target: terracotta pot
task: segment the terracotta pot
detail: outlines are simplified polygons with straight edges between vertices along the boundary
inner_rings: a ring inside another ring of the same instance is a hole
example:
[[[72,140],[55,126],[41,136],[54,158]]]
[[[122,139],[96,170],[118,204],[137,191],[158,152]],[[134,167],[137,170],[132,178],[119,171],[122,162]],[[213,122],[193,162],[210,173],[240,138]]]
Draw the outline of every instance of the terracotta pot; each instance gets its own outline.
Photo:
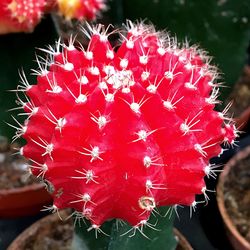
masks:
[[[17,187],[14,185],[1,185],[0,194],[0,218],[15,218],[23,216],[28,216],[38,214],[44,205],[48,205],[52,202],[52,198],[46,190],[44,185],[37,182],[34,183],[30,182],[26,182],[30,184],[29,186],[25,181],[21,182],[25,185],[21,187]],[[16,154],[20,146],[16,143],[10,144],[9,145],[7,137],[0,136],[0,165],[1,171],[0,173],[4,173],[3,170],[7,172],[7,179],[4,178],[0,180],[7,184],[17,181],[16,175],[24,174],[25,172],[20,171],[27,163],[26,159]],[[12,179],[9,177],[11,176],[15,177]]]
[[[243,69],[241,74],[232,91],[227,100],[227,103],[232,102],[232,106],[230,107],[229,112],[234,119],[235,119],[237,128],[244,131],[249,124],[250,120],[250,66],[246,65]]]
[[[238,153],[225,165],[224,170],[221,174],[219,178],[219,181],[217,187],[217,199],[218,207],[224,223],[228,237],[233,247],[237,250],[250,250],[250,244],[239,232],[233,223],[229,215],[225,206],[224,199],[224,184],[230,171],[232,167],[237,167],[237,163],[241,160],[249,156],[250,152],[250,146],[247,147],[247,148],[243,150]]]
[[[245,109],[239,116],[235,118],[236,126],[238,128],[240,129],[238,130],[243,130],[244,132],[244,130],[248,125],[250,122],[250,107],[249,107]]]
[[[12,243],[8,248],[7,250],[24,250],[27,248],[27,244],[31,242],[31,239],[34,239],[38,234],[41,239],[45,236],[49,234],[50,228],[54,227],[58,225],[63,225],[64,223],[68,223],[68,221],[61,221],[57,214],[53,214],[45,217],[36,222],[19,235]],[[179,243],[176,249],[177,250],[191,250],[193,249],[182,234],[176,229],[174,229],[175,236],[177,237]],[[64,218],[68,216],[67,212],[65,210],[60,212],[61,217]]]
[[[177,238],[178,242],[178,244],[176,250],[193,250],[193,249],[185,237],[175,228],[174,229],[174,233]]]
[[[13,218],[32,215],[39,213],[43,206],[52,202],[52,198],[46,190],[43,184],[33,184],[23,187],[19,188],[9,189],[0,190],[0,218]]]

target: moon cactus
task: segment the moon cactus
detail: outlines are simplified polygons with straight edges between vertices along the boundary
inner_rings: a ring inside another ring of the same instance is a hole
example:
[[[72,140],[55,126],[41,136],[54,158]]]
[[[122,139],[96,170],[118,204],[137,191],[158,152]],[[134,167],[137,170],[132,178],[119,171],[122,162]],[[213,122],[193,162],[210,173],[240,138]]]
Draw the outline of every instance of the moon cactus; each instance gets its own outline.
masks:
[[[92,223],[93,228],[98,228],[106,221],[112,218],[122,219],[134,226],[144,224],[157,206],[174,205],[186,205],[196,207],[195,194],[206,194],[205,176],[214,176],[214,166],[209,164],[209,159],[222,153],[221,143],[233,144],[237,133],[233,122],[226,114],[227,108],[222,112],[215,111],[219,88],[217,69],[210,64],[210,60],[206,53],[195,47],[186,45],[181,46],[169,34],[156,31],[153,26],[137,23],[128,22],[125,32],[119,31],[122,39],[120,46],[117,50],[110,45],[108,31],[101,25],[91,28],[88,34],[90,41],[87,49],[75,46],[72,40],[66,45],[58,41],[57,45],[46,50],[48,59],[40,63],[38,59],[37,82],[31,86],[22,75],[24,85],[17,88],[26,94],[28,102],[19,101],[29,117],[17,132],[17,137],[22,136],[28,142],[21,150],[22,154],[31,160],[33,174],[42,178],[48,183],[54,199],[53,209],[73,208]]]

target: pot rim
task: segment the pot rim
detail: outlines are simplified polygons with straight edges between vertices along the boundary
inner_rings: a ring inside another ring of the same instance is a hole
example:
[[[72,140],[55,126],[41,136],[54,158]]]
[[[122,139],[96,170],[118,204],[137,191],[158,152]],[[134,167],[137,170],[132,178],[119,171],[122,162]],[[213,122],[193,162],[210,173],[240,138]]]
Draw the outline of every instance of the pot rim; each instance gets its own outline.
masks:
[[[238,161],[247,157],[250,153],[250,146],[247,147],[240,151],[234,156],[229,161],[225,166],[223,172],[220,174],[218,183],[217,188],[217,197],[216,195],[219,210],[225,224],[227,228],[230,232],[237,240],[241,242],[241,243],[246,249],[250,249],[250,244],[239,232],[236,227],[233,223],[225,207],[224,200],[224,187],[225,179],[228,174],[229,173],[231,168],[236,165]]]
[[[236,126],[237,128],[241,130],[245,128],[250,121],[250,107],[247,107],[239,116],[235,118]]]
[[[7,189],[0,189],[0,196],[5,195],[3,196],[8,195],[23,193],[31,191],[34,191],[45,188],[45,185],[42,183],[34,183],[23,187],[19,187]]]
[[[31,234],[31,232],[37,233],[39,229],[39,227],[48,221],[52,222],[53,223],[60,219],[60,218],[57,213],[52,213],[40,219],[32,224],[17,236],[13,241],[8,247],[7,250],[16,250],[20,249],[17,247],[20,246],[22,241],[26,240]],[[190,244],[186,238],[179,230],[174,227],[173,230],[176,237],[178,237],[180,245],[183,246],[185,250],[193,250],[192,246]],[[63,209],[59,211],[62,218],[67,218],[69,213],[67,209]],[[66,219],[61,220],[64,221],[66,221]]]
[[[178,243],[183,247],[184,247],[185,250],[193,250],[193,248],[190,243],[187,239],[178,229],[174,227],[173,230],[175,235],[178,239]]]

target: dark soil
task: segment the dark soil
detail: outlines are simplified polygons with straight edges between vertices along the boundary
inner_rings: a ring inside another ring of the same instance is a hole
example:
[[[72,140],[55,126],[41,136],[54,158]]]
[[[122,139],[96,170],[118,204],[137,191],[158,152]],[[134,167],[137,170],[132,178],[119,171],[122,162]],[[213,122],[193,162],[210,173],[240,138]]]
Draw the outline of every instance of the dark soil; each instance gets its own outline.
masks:
[[[224,187],[225,206],[229,215],[237,229],[246,240],[250,242],[250,154],[248,157],[240,161],[233,167],[229,173],[228,177],[225,182]]]
[[[23,235],[22,239],[19,240],[19,244],[15,245],[15,250],[72,250],[72,243],[74,231],[73,220],[72,218],[65,220],[60,220],[57,214],[53,214],[44,218],[39,222],[39,221],[29,228],[29,232]],[[176,231],[174,232],[179,239],[179,243],[176,250],[187,250],[191,249],[186,241],[186,239]],[[59,212],[62,218],[67,218],[70,214],[70,210],[64,210]]]
[[[42,227],[38,230],[37,234],[32,235],[28,240],[25,245],[23,249],[28,250],[70,250],[73,237],[73,224],[69,221],[64,222],[59,220],[54,223],[49,225],[48,224],[42,225]]]
[[[14,144],[10,145],[5,137],[0,137],[0,190],[3,189],[10,189],[15,188],[22,187],[35,183],[39,183],[39,181],[36,177],[32,176],[30,176],[28,169],[28,161],[24,158],[18,153],[18,149],[19,145],[18,144]]]

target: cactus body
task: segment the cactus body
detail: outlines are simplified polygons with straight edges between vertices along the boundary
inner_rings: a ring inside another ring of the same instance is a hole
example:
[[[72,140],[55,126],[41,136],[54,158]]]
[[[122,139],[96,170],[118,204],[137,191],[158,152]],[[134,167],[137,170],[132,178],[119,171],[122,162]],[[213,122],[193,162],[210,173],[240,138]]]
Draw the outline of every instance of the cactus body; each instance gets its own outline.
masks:
[[[39,23],[46,8],[46,0],[3,0],[0,4],[0,18],[2,29],[6,28],[10,30],[11,31],[20,31],[29,32],[33,31],[34,27]]]
[[[35,175],[43,177],[49,185],[53,193],[55,210],[71,206],[80,214],[91,221],[93,228],[97,228],[104,222],[112,218],[117,218],[125,220],[134,226],[145,223],[156,206],[183,205],[196,206],[195,194],[207,194],[203,176],[213,175],[213,167],[209,163],[210,158],[221,153],[221,142],[233,143],[236,133],[234,125],[224,112],[218,112],[214,110],[218,94],[217,73],[215,68],[209,64],[207,56],[195,47],[178,47],[176,40],[163,33],[157,33],[154,28],[140,23],[136,24],[128,22],[126,35],[122,35],[122,42],[117,52],[112,48],[108,40],[107,32],[99,25],[91,30],[89,46],[87,50],[76,48],[72,42],[67,45],[58,43],[55,49],[50,50],[51,60],[45,69],[40,63],[36,85],[26,85],[25,91],[30,101],[22,104],[29,117],[19,132],[28,142],[21,150],[22,154],[33,161],[32,171]]]
[[[57,4],[58,8],[60,14],[64,15],[66,19],[72,19],[74,18],[80,20],[94,20],[101,10],[105,9],[106,5],[105,5],[103,0],[70,0],[72,1],[64,0],[55,0]]]

